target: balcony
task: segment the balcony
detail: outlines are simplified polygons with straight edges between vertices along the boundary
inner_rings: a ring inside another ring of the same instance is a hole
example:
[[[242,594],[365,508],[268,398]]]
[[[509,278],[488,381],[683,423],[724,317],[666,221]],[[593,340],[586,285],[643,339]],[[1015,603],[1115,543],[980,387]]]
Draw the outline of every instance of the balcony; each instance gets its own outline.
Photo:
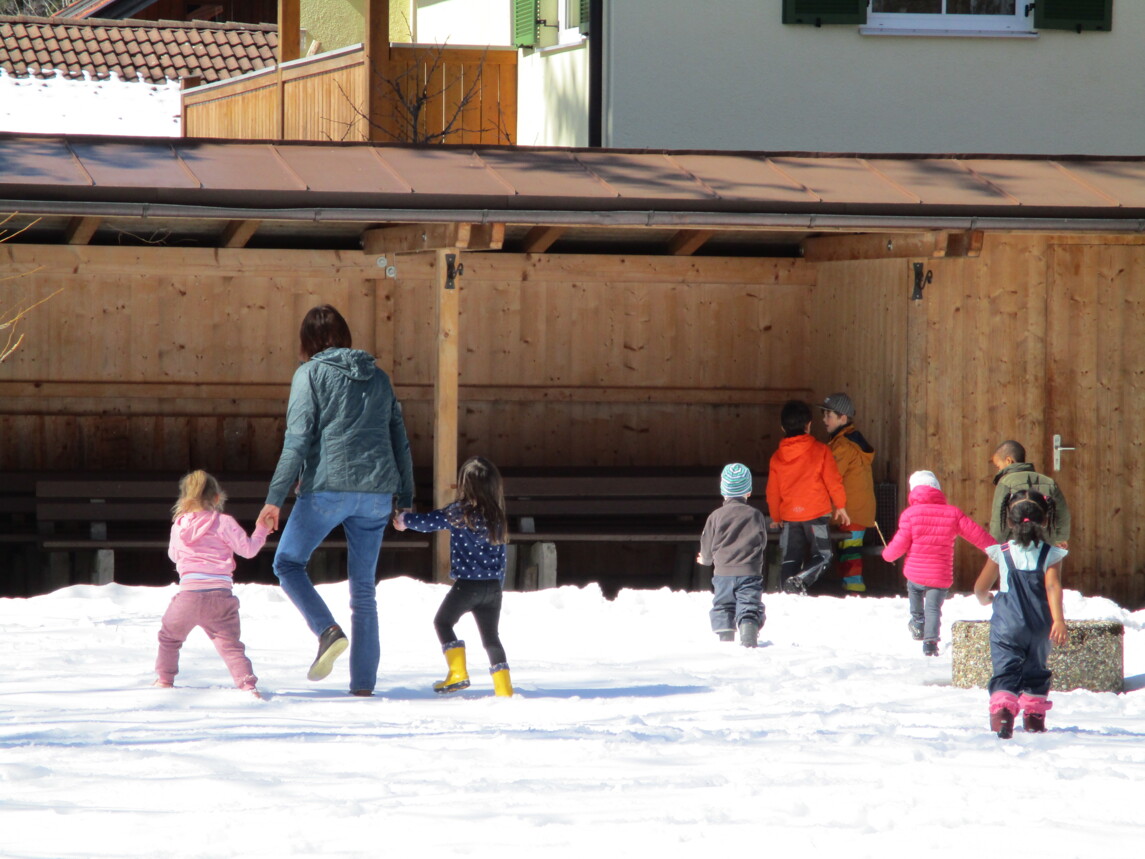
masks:
[[[517,118],[517,51],[512,49],[453,48],[441,45],[391,44],[372,61],[362,45],[282,63],[274,68],[182,91],[183,128],[185,137],[263,140],[486,144],[511,144],[515,141]]]

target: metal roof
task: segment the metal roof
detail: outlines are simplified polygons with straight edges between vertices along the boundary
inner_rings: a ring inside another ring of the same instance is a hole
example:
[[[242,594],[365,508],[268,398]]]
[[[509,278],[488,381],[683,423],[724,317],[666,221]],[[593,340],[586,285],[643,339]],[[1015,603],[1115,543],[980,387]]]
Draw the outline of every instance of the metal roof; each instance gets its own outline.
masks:
[[[675,230],[693,228],[728,233],[846,230],[857,232],[893,229],[1037,229],[1057,231],[1145,232],[1145,158],[700,152],[465,146],[412,146],[357,143],[250,142],[0,134],[0,210],[50,217],[89,216],[154,223],[171,221],[173,229],[219,220],[260,219],[260,235],[300,236],[321,222],[330,238],[341,231],[346,242],[365,225],[430,221],[499,222],[522,228],[549,224],[584,230]]]

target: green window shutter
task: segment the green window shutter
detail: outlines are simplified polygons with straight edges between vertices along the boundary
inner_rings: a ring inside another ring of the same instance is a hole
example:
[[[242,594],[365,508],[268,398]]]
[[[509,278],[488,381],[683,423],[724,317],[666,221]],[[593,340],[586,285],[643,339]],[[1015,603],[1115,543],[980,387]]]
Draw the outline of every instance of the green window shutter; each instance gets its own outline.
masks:
[[[1112,0],[1036,0],[1034,7],[1034,29],[1060,29],[1081,31],[1086,30],[1110,31],[1112,24]]]
[[[513,22],[514,44],[518,48],[535,46],[537,41],[537,0],[513,0]]]
[[[865,24],[867,20],[867,12],[868,0],[783,0],[783,11],[782,24],[804,24],[818,26],[832,24]]]
[[[582,35],[588,35],[590,31],[591,0],[579,0],[579,30]]]

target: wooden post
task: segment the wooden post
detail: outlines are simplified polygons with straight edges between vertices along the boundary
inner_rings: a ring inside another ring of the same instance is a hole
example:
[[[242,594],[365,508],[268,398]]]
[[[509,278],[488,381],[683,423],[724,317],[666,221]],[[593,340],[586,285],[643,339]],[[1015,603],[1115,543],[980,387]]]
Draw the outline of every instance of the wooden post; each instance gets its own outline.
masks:
[[[458,248],[446,248],[435,251],[435,275],[437,335],[436,370],[434,402],[434,507],[439,508],[451,502],[456,495],[456,483],[458,439],[458,360],[459,300],[457,284],[447,280],[447,256],[452,254],[456,265],[461,257]],[[449,532],[440,530],[434,534],[434,581],[449,582]]]
[[[285,103],[282,64],[299,58],[301,50],[301,13],[300,8],[301,0],[278,0],[278,57],[276,67],[276,117],[277,139],[281,140],[285,139]]]
[[[382,116],[384,105],[384,71],[390,62],[390,0],[366,0],[364,45],[365,59],[362,70],[365,77],[363,84],[364,102],[362,110],[366,117],[366,127],[363,131],[363,138],[372,141],[386,140],[381,127],[383,123]]]

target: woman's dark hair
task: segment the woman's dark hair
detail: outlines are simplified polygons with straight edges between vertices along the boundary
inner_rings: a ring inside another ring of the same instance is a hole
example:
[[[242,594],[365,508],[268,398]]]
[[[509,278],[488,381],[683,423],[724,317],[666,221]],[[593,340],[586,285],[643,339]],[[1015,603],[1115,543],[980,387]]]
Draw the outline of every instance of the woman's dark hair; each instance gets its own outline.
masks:
[[[458,474],[458,498],[463,519],[467,528],[477,531],[483,524],[488,533],[488,543],[495,545],[508,543],[507,517],[505,511],[502,477],[494,464],[483,457],[475,456],[463,462]]]
[[[329,305],[322,305],[309,310],[303,320],[300,329],[301,354],[308,360],[325,349],[339,347],[352,348],[352,337],[346,321],[336,309]]]
[[[1048,531],[1052,524],[1053,510],[1052,502],[1040,493],[1032,490],[1021,490],[1014,493],[1009,499],[1007,513],[1007,521],[1013,536],[1013,540],[1023,547],[1040,542],[1049,542]]]

